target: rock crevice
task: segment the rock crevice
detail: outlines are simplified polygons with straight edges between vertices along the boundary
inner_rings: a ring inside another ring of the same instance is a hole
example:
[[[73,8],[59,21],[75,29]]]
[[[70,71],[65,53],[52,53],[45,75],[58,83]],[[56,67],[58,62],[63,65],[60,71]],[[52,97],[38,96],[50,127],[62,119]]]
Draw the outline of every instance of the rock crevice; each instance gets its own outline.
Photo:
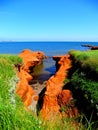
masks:
[[[56,56],[52,58],[56,61],[57,72],[46,82],[46,90],[43,97],[43,102],[40,112],[42,116],[43,117],[47,119],[51,119],[55,117],[57,114],[61,114],[59,113],[61,108],[62,107],[68,106],[68,105],[71,101],[73,99],[71,91],[66,89],[67,90],[63,90],[64,82],[64,81],[67,77],[67,73],[70,68],[71,68],[71,64],[70,55],[67,54],[62,56]],[[68,109],[72,109],[68,112],[68,110],[66,116],[69,116],[70,114],[70,117],[75,116],[73,115],[77,114],[77,110],[73,107],[72,106]],[[72,112],[73,110],[74,108],[74,112]]]
[[[50,119],[55,118],[58,113],[61,117],[61,112],[64,108],[64,113],[62,114],[66,117],[74,117],[72,116],[77,115],[78,112],[73,103],[72,100],[73,99],[72,92],[66,88],[65,89],[63,88],[65,84],[64,81],[67,77],[68,70],[71,68],[71,62],[70,55],[68,54],[61,56],[54,56],[53,58],[56,62],[56,66],[57,70],[55,74],[47,81],[44,83],[44,87],[42,88],[41,84],[37,83],[38,84],[32,84],[32,86],[28,83],[34,78],[29,74],[32,73],[35,66],[40,64],[41,63],[43,58],[46,58],[43,52],[33,52],[29,50],[23,50],[19,55],[23,60],[23,66],[22,64],[18,70],[19,70],[18,75],[20,79],[20,81],[17,85],[17,89],[16,92],[19,96],[23,102],[25,106],[33,111],[38,112],[40,112],[41,116],[46,119]],[[35,91],[34,88],[37,88]],[[40,90],[42,90],[41,92],[40,94]],[[41,88],[38,88],[39,87]],[[37,110],[34,110],[35,109]]]

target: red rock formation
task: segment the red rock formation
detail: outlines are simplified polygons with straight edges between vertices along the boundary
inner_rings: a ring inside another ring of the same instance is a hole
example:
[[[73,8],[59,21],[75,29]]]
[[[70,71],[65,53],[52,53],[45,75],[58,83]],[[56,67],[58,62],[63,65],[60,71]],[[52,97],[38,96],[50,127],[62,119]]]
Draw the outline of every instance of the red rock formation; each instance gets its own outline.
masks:
[[[32,78],[32,76],[30,75],[25,71],[21,68],[19,73],[18,74],[19,79],[20,77],[20,81],[17,85],[17,89],[16,92],[19,96],[23,102],[26,107],[30,105],[32,101],[32,96],[34,93],[33,89],[31,87],[28,83]]]
[[[63,116],[66,117],[73,117],[78,115],[78,111],[76,107],[75,106],[71,91],[69,90],[62,90],[62,91],[58,96],[58,103],[60,106],[60,111],[61,111]]]
[[[43,58],[45,58],[45,56],[43,52],[33,52],[27,49],[23,51],[18,55],[22,58],[23,58],[24,64],[23,69],[28,72],[30,72],[30,67],[33,67],[41,63]]]
[[[70,90],[62,90],[62,91],[58,96],[58,102],[60,106],[63,106],[69,104],[70,102],[73,98],[72,99],[72,94]]]
[[[41,63],[43,58],[45,57],[44,54],[45,53],[39,52],[33,52],[29,50],[26,50],[22,51],[19,55],[23,60],[24,64],[20,67],[18,74],[19,79],[20,77],[20,81],[17,85],[17,89],[16,92],[19,96],[23,102],[26,107],[30,105],[32,101],[32,95],[34,94],[34,90],[32,88],[28,83],[31,79],[32,81],[32,77],[29,73],[30,71],[30,67],[33,67]]]
[[[62,88],[64,85],[64,81],[67,76],[67,72],[70,67],[71,67],[71,63],[70,56],[68,54],[63,56],[57,57],[52,57],[56,60],[57,58],[57,60],[60,59],[58,63],[59,65],[58,72],[57,70],[56,74],[49,79],[46,84],[46,90],[45,95],[43,101],[43,105],[41,111],[42,118],[43,117],[47,118],[45,119],[50,119],[54,117],[55,117],[55,115],[59,113],[60,107],[59,103],[58,102],[58,95],[62,94],[61,95],[63,94],[61,93],[65,93],[67,95],[64,95],[64,103],[65,101],[67,105],[72,97],[72,95],[69,90],[66,90],[62,92]]]

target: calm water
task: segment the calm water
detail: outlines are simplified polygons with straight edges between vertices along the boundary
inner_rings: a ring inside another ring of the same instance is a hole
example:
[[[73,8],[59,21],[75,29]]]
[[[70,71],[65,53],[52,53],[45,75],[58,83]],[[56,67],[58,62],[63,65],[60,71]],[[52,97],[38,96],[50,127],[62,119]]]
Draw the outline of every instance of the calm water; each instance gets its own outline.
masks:
[[[42,51],[44,52],[46,56],[51,56],[49,57],[56,55],[60,55],[68,53],[68,51],[73,49],[80,50],[87,50],[88,48],[80,46],[83,44],[88,44],[98,46],[98,42],[93,42],[89,43],[85,42],[86,43],[82,42],[0,42],[0,53],[13,54],[19,54],[22,50],[27,49],[29,49],[33,51]],[[55,62],[51,59],[53,58],[48,58],[50,59],[45,59],[41,69],[38,71],[40,72],[35,75],[35,81],[37,78],[40,82],[40,80],[43,81],[47,80],[50,76],[51,75],[55,73]]]
[[[66,54],[69,50],[73,49],[84,50],[88,48],[81,47],[81,44],[86,44],[97,45],[98,47],[98,42],[95,43],[95,42],[90,43],[89,41],[89,43],[85,42],[86,43],[82,42],[0,42],[0,53],[4,53],[17,54],[21,52],[22,50],[27,49],[27,48],[32,50],[33,51],[43,51],[46,55],[50,56],[57,55]]]

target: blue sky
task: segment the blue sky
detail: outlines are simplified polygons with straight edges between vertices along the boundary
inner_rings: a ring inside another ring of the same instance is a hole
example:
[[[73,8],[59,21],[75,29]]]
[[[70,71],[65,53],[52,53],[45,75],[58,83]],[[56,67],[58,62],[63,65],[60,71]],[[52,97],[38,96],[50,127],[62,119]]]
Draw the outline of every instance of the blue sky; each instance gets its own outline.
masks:
[[[97,0],[0,0],[0,41],[12,40],[15,41],[98,41],[98,4]]]

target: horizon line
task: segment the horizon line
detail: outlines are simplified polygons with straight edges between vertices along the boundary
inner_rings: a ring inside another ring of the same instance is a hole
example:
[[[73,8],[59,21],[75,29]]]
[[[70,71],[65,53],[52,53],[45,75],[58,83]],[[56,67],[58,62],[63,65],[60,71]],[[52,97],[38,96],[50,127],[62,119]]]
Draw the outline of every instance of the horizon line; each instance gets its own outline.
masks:
[[[80,41],[82,40],[77,41],[76,39],[76,41],[72,40],[74,41],[67,40],[69,41],[65,40],[64,41],[60,40],[62,41],[58,40],[57,41],[55,40],[56,41],[52,40],[54,41],[50,40],[45,41],[43,40],[44,41],[40,40],[41,41],[37,40],[39,41],[35,40],[19,40],[21,41],[15,40],[17,41],[13,40],[1,40],[0,42],[98,42],[98,41]]]

